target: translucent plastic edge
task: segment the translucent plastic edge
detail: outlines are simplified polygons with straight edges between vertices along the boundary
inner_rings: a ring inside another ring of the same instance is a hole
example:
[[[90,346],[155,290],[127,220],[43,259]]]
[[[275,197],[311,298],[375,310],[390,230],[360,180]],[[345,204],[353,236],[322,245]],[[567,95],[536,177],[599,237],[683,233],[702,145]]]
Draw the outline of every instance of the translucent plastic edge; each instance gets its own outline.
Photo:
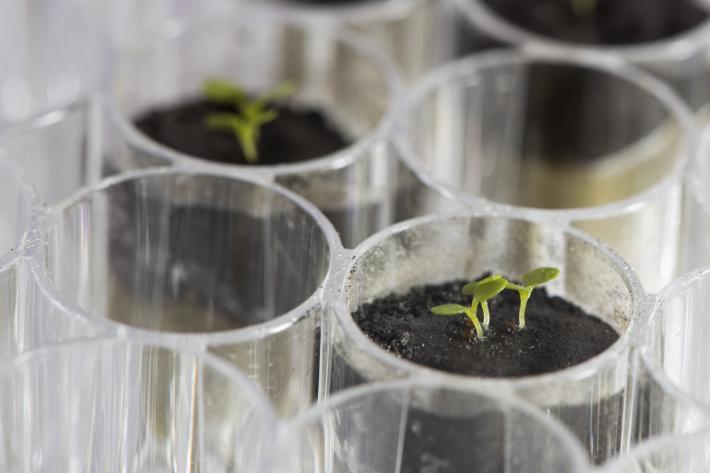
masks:
[[[36,232],[39,222],[44,211],[34,186],[23,171],[13,163],[5,160],[0,160],[0,172],[11,176],[12,181],[16,184],[23,202],[24,210],[28,218],[27,226],[15,242],[12,249],[6,253],[0,256],[0,272],[4,270],[15,263],[19,259],[24,258],[29,248],[36,237]],[[0,148],[0,155],[5,155],[4,151]]]
[[[406,15],[415,9],[427,3],[451,3],[450,0],[367,0],[344,5],[334,4],[329,5],[305,4],[296,5],[285,0],[273,0],[269,1],[259,0],[240,0],[237,4],[277,14],[281,13],[294,17],[314,17],[334,21],[351,22],[349,21],[378,23],[394,20]]]
[[[39,250],[32,252],[33,266],[41,285],[47,290],[47,294],[53,298],[63,307],[82,314],[84,318],[93,323],[97,323],[111,332],[127,336],[134,336],[146,341],[168,341],[182,347],[193,345],[205,347],[262,339],[287,329],[308,316],[311,311],[322,304],[322,293],[334,269],[341,246],[338,235],[329,220],[318,211],[310,202],[280,186],[254,176],[238,176],[221,174],[209,169],[200,170],[180,167],[167,167],[127,172],[105,179],[95,186],[89,187],[49,208],[47,214],[40,226],[40,237],[43,241],[49,238],[52,219],[60,218],[61,213],[76,204],[110,188],[124,183],[159,176],[209,176],[239,181],[263,188],[292,202],[311,217],[322,232],[329,249],[329,259],[328,268],[317,289],[298,306],[266,322],[238,329],[218,332],[192,333],[184,333],[150,330],[121,323],[108,318],[105,314],[97,314],[82,308],[56,288],[44,269],[41,259],[46,254]]]
[[[94,93],[86,91],[80,98],[68,100],[53,107],[44,109],[18,121],[4,121],[0,120],[0,134],[9,131],[33,130],[47,127],[59,122],[84,107],[86,107]]]
[[[420,178],[438,188],[450,186],[427,173],[415,159],[416,152],[406,138],[403,129],[409,115],[430,93],[445,84],[462,80],[484,69],[528,63],[559,64],[597,70],[636,85],[663,104],[671,116],[678,121],[682,134],[679,157],[672,170],[650,187],[627,198],[599,206],[559,209],[545,209],[512,205],[498,202],[460,190],[452,190],[453,194],[463,200],[475,203],[485,201],[496,207],[522,213],[532,219],[551,219],[561,222],[603,218],[630,213],[642,207],[657,196],[665,194],[674,186],[680,185],[692,159],[697,153],[699,139],[693,114],[678,96],[667,86],[659,80],[610,54],[589,54],[571,57],[569,51],[529,51],[505,49],[498,49],[475,54],[460,60],[451,62],[428,73],[418,84],[396,112],[393,127],[393,139],[399,143],[403,158]]]
[[[651,377],[677,400],[683,400],[688,403],[696,406],[710,417],[710,402],[703,402],[685,391],[672,381],[653,352],[650,342],[651,333],[647,331],[639,344],[639,352],[641,360],[651,375]],[[695,284],[710,277],[710,266],[687,273],[676,279],[659,292],[656,296],[648,318],[648,327],[658,317],[662,316],[662,308],[666,302],[693,289]]]
[[[331,285],[327,291],[328,297],[326,305],[332,308],[339,325],[344,328],[348,342],[371,358],[382,364],[414,377],[430,377],[443,378],[450,382],[467,382],[497,390],[507,386],[517,389],[541,384],[557,382],[564,379],[578,379],[618,360],[637,345],[644,332],[651,296],[645,293],[636,275],[628,264],[606,245],[578,230],[547,221],[533,220],[510,211],[502,212],[491,210],[486,212],[461,213],[441,216],[426,216],[406,221],[390,227],[370,237],[349,254],[344,267],[338,273],[338,278],[331,279]],[[560,233],[567,234],[587,244],[598,254],[602,256],[624,281],[631,298],[631,320],[629,326],[616,342],[598,356],[574,366],[558,371],[538,375],[510,378],[490,378],[458,375],[444,372],[423,366],[390,353],[380,347],[362,332],[353,319],[346,303],[344,295],[347,291],[349,276],[364,255],[394,235],[423,225],[458,218],[492,218],[527,221],[535,224],[557,229]]]
[[[695,200],[706,214],[710,217],[710,192],[707,187],[707,176],[703,175],[696,167],[701,166],[703,160],[707,162],[710,157],[710,126],[706,126],[701,130],[699,141],[698,151],[689,166],[685,176],[686,187],[690,194],[691,198]],[[708,168],[710,172],[710,165],[705,164]]]
[[[268,400],[259,388],[244,374],[226,361],[205,351],[186,346],[173,344],[164,341],[121,338],[113,336],[100,336],[95,338],[66,341],[50,344],[27,351],[0,365],[0,377],[8,375],[18,368],[40,361],[52,358],[57,353],[65,352],[77,347],[96,350],[105,348],[106,344],[121,348],[131,349],[152,348],[158,348],[176,353],[194,357],[223,376],[245,393],[247,397],[266,421],[276,424],[277,420],[276,414]]]
[[[700,451],[706,450],[710,444],[710,430],[705,429],[696,433],[681,435],[668,435],[657,437],[642,443],[634,447],[624,456],[611,461],[601,468],[596,471],[599,473],[628,473],[635,470],[629,470],[629,468],[634,466],[638,461],[660,451],[676,448],[680,451],[692,451],[696,449]]]
[[[533,32],[515,25],[495,13],[483,4],[482,0],[452,0],[457,2],[461,10],[471,25],[489,35],[494,39],[516,46],[520,45],[524,49],[561,52],[570,56],[584,56],[588,54],[612,53],[626,61],[639,65],[663,62],[680,62],[693,55],[708,49],[710,37],[710,15],[700,24],[682,33],[666,39],[630,45],[619,45],[601,46],[562,41]]]
[[[47,126],[59,121],[69,114],[89,103],[101,87],[102,79],[106,72],[107,59],[110,55],[111,48],[108,40],[90,17],[86,7],[77,0],[55,0],[48,3],[56,7],[55,3],[62,3],[65,9],[70,9],[76,19],[74,26],[84,28],[85,41],[93,41],[97,43],[97,60],[96,69],[86,77],[82,77],[82,88],[76,97],[56,102],[52,105],[43,107],[25,117],[18,120],[0,120],[0,134],[6,130],[12,130],[20,128],[37,128]]]
[[[405,391],[419,392],[427,390],[446,390],[464,394],[476,395],[521,413],[533,419],[559,439],[561,448],[568,453],[575,467],[572,471],[577,472],[585,472],[590,468],[589,457],[584,451],[579,441],[564,425],[553,419],[532,404],[518,398],[508,390],[496,390],[484,389],[459,380],[418,378],[365,384],[339,392],[309,408],[286,424],[295,432],[302,434],[308,427],[316,424],[327,414],[331,413],[353,401],[382,393]]]
[[[130,145],[170,164],[219,169],[225,171],[253,175],[264,175],[274,178],[279,176],[342,168],[354,162],[381,139],[387,136],[394,119],[394,112],[397,108],[404,90],[403,82],[396,67],[379,51],[358,35],[341,30],[324,34],[334,43],[341,43],[365,57],[381,71],[381,75],[388,90],[388,101],[378,125],[370,132],[347,147],[325,156],[295,164],[280,164],[264,166],[255,166],[234,164],[230,165],[215,163],[177,151],[150,138],[138,130],[129,117],[121,113],[109,97],[103,97],[102,101],[110,121],[117,130],[120,137]],[[199,30],[208,30],[211,24],[236,22],[241,23],[258,21],[297,26],[302,29],[319,28],[317,17],[292,15],[287,11],[249,7],[235,10],[228,18],[205,17],[197,21],[183,20],[168,21],[161,26],[160,39],[144,44],[143,48],[127,53],[132,54]]]

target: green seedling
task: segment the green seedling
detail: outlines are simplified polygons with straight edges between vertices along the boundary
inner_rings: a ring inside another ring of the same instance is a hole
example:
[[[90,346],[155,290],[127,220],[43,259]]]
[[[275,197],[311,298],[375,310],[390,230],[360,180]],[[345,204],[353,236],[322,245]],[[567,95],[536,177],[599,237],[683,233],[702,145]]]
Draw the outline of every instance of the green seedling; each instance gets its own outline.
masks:
[[[518,291],[520,297],[519,320],[519,329],[525,329],[525,313],[528,301],[532,294],[533,290],[537,287],[541,286],[554,279],[559,275],[559,268],[543,267],[531,271],[522,276],[522,285],[509,282],[506,283],[506,288]]]
[[[206,121],[207,126],[211,128],[231,130],[239,143],[246,160],[252,163],[258,162],[258,143],[261,127],[265,124],[275,120],[278,116],[277,110],[272,107],[273,102],[286,98],[296,90],[290,82],[283,83],[253,99],[242,89],[236,85],[222,79],[209,79],[203,85],[203,92],[208,101],[231,106],[236,110],[232,112],[213,113],[207,116]]]
[[[596,6],[597,0],[570,0],[572,9],[576,16],[586,16],[592,14],[596,10]]]
[[[443,316],[453,316],[461,314],[465,314],[470,319],[474,326],[478,340],[483,339],[484,335],[484,331],[479,321],[477,314],[479,305],[481,305],[497,295],[506,288],[506,281],[503,277],[479,281],[472,287],[473,297],[470,307],[457,304],[446,304],[437,306],[431,309],[433,314]]]
[[[499,274],[494,274],[478,281],[471,282],[467,284],[462,288],[462,294],[474,297],[473,296],[481,285],[485,284],[491,281],[502,280],[507,283],[507,281]],[[481,301],[481,306],[484,316],[483,325],[484,330],[488,328],[490,324],[490,313],[488,304],[487,300],[483,300],[485,301]]]

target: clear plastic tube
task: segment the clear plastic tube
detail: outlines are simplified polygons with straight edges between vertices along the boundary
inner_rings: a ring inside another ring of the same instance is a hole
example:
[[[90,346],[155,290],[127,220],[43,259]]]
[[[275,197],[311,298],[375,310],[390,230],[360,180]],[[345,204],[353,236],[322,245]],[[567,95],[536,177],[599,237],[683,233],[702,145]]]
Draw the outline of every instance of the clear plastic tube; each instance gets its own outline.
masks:
[[[656,379],[667,380],[688,397],[710,409],[710,383],[705,369],[710,350],[704,335],[708,330],[707,310],[710,303],[710,268],[705,268],[688,274],[671,284],[659,294],[651,316],[650,323],[644,342],[642,355]]]
[[[234,8],[234,1],[228,0],[202,0],[198,2],[186,2],[182,0],[157,0],[149,2],[138,0],[127,0],[119,2],[108,0],[72,0],[75,4],[79,5],[83,13],[95,27],[103,41],[107,43],[110,56],[112,60],[118,52],[141,46],[147,40],[154,37],[156,29],[166,21],[175,19],[192,20],[218,15],[229,14]]]
[[[5,260],[5,264],[0,271],[0,358],[4,361],[29,350],[50,344],[74,339],[95,337],[106,329],[99,324],[93,323],[73,307],[62,304],[45,284],[44,278],[38,276],[29,259],[23,256]]]
[[[457,191],[476,208],[486,201],[523,210],[533,218],[550,219],[583,229],[613,247],[636,269],[648,290],[657,290],[672,279],[677,268],[682,175],[695,148],[695,135],[690,113],[668,88],[655,79],[608,56],[584,56],[576,58],[561,54],[502,51],[483,53],[446,66],[428,76],[399,113],[399,134],[405,148],[405,156],[424,181]]]
[[[705,267],[710,265],[710,243],[707,237],[707,230],[710,225],[710,194],[707,184],[710,173],[710,165],[707,158],[710,151],[710,131],[706,128],[703,132],[698,153],[689,166],[689,171],[685,177],[684,202],[682,225],[682,237],[679,243],[682,255],[681,268],[685,272]]]
[[[549,473],[588,472],[586,456],[572,435],[542,413],[500,391],[494,394],[457,383],[418,380],[413,381],[372,384],[340,394],[303,414],[294,422],[293,427],[298,436],[297,446],[301,452],[301,464],[295,468],[291,464],[282,471],[348,473],[361,472],[384,473],[434,471],[444,473],[470,470],[482,473],[544,472]]]
[[[172,169],[159,169],[123,175],[84,192],[53,209],[43,234],[47,252],[43,256],[51,282],[62,297],[99,319],[109,319],[114,331],[150,340],[170,340],[189,346],[205,347],[232,361],[260,384],[285,416],[309,405],[317,391],[321,287],[330,271],[338,238],[329,224],[312,206],[288,191],[253,179],[233,178],[214,173]]]
[[[422,181],[401,158],[401,151],[397,146],[384,139],[375,142],[355,154],[350,163],[342,167],[329,167],[304,173],[292,173],[276,176],[275,181],[314,202],[330,221],[338,232],[343,246],[351,249],[373,234],[396,222],[429,214],[442,214],[465,210],[466,205],[445,189],[439,189],[425,185]]]
[[[93,27],[83,9],[73,0],[39,0],[28,3],[21,0],[0,0],[0,55],[3,59],[0,73],[0,158],[10,160],[23,169],[33,182],[42,201],[53,203],[70,194],[97,177],[95,146],[96,136],[92,134],[92,108],[89,100],[96,88],[106,56],[98,31]]]
[[[633,449],[628,456],[612,463],[600,471],[600,473],[700,473],[708,471],[710,467],[710,432],[706,431],[693,435],[660,437]]]
[[[519,46],[526,50],[535,51],[550,51],[562,54],[568,57],[581,57],[603,53],[615,56],[625,62],[642,68],[652,73],[668,83],[688,102],[697,110],[710,102],[710,87],[705,79],[710,69],[708,58],[708,37],[710,33],[710,17],[698,25],[671,38],[631,45],[587,45],[558,40],[554,38],[541,35],[517,26],[493,12],[484,0],[456,0],[471,23],[477,30],[503,45],[510,46]],[[701,7],[708,8],[701,2],[694,2]]]
[[[223,472],[234,471],[261,472],[268,440],[275,425],[274,415],[264,398],[245,377],[231,369],[222,361],[209,355],[177,350],[168,346],[113,339],[97,339],[45,347],[18,357],[0,369],[0,466],[2,470],[23,473],[42,471],[73,471],[85,473],[98,471]]]
[[[20,254],[25,241],[29,238],[29,234],[37,216],[37,205],[36,196],[33,188],[18,168],[9,162],[0,162],[0,221],[4,223],[0,229],[0,266],[4,267]]]
[[[77,191],[84,186],[98,181],[100,174],[100,154],[98,148],[98,111],[91,101],[82,100],[65,107],[56,109],[27,120],[12,124],[0,125],[0,158],[13,162],[20,166],[35,186],[40,200],[49,204],[55,203]]]
[[[631,385],[635,388],[628,404],[631,411],[631,427],[629,431],[631,444],[635,445],[654,438],[663,436],[695,433],[707,427],[710,420],[709,411],[696,402],[687,394],[682,392],[662,371],[652,359],[641,356],[641,350],[636,349],[634,354]]]
[[[156,35],[142,45],[120,55],[111,69],[107,89],[110,112],[114,117],[120,133],[124,133],[127,140],[154,154],[165,157],[173,163],[211,165],[209,161],[181,153],[158,143],[139,131],[132,121],[141,113],[153,107],[198,96],[206,79],[217,77],[234,81],[250,92],[265,91],[285,81],[293,83],[297,90],[290,98],[295,104],[315,106],[354,143],[346,149],[302,163],[268,166],[280,174],[303,172],[326,165],[341,165],[375,138],[389,122],[389,113],[399,93],[397,72],[376,51],[348,35],[318,30],[314,22],[256,9],[243,9],[222,17],[197,20],[175,20],[156,26]],[[265,167],[232,165],[228,167],[243,172],[263,173]]]
[[[365,38],[388,56],[408,82],[414,83],[426,72],[447,61],[490,46],[492,42],[477,33],[464,16],[460,7],[454,2],[447,0],[380,0],[352,2],[348,4],[292,0],[242,0],[243,4],[267,10],[284,12],[290,15],[319,19],[320,27],[334,30],[347,29]]]
[[[575,230],[557,226],[549,222],[533,222],[507,212],[416,219],[394,226],[370,238],[352,253],[340,276],[331,287],[331,314],[325,320],[329,353],[323,355],[325,379],[321,386],[323,396],[368,381],[407,377],[443,378],[448,383],[464,382],[495,392],[510,389],[566,423],[582,440],[592,458],[598,463],[617,454],[624,448],[628,426],[624,405],[633,390],[629,384],[631,348],[645,326],[643,315],[647,300],[634,273],[622,260],[604,246]],[[604,320],[620,333],[620,339],[603,353],[581,364],[553,373],[518,378],[490,379],[452,375],[414,364],[383,349],[368,338],[353,321],[351,313],[363,303],[392,292],[403,292],[414,286],[474,277],[489,271],[517,278],[534,267],[555,266],[561,269],[562,277],[548,286],[551,293],[563,297]]]
[[[455,207],[445,192],[426,188],[400,159],[400,152],[385,139],[400,92],[398,76],[390,64],[376,50],[349,34],[313,26],[315,22],[278,10],[242,7],[226,18],[180,21],[163,25],[159,38],[119,57],[112,80],[107,135],[114,138],[106,146],[106,173],[149,166],[179,165],[210,167],[224,173],[258,175],[287,187],[315,204],[334,224],[345,246],[352,247],[378,230],[394,222],[420,215],[428,209]],[[352,143],[344,149],[313,160],[290,164],[249,166],[217,164],[167,148],[142,134],[131,121],[141,110],[199,94],[202,81],[216,75],[233,79],[248,88],[263,89],[286,80],[298,85],[294,103],[315,105],[328,114],[349,133]]]
[[[94,88],[101,71],[102,48],[97,36],[83,11],[72,0],[40,0],[29,3],[19,0],[2,0],[0,8],[3,12],[0,22],[0,56],[4,59],[0,72],[0,124],[13,123],[44,114],[52,110],[59,110],[84,98],[86,93]]]

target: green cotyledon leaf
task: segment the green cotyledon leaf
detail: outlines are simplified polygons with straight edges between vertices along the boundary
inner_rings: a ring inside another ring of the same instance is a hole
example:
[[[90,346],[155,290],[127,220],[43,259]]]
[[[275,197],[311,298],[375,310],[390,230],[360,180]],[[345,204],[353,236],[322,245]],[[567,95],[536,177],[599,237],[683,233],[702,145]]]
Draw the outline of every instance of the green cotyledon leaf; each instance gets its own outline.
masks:
[[[551,267],[543,267],[531,271],[522,276],[522,281],[524,286],[529,287],[534,287],[542,285],[558,277],[559,273],[560,273],[559,269]]]

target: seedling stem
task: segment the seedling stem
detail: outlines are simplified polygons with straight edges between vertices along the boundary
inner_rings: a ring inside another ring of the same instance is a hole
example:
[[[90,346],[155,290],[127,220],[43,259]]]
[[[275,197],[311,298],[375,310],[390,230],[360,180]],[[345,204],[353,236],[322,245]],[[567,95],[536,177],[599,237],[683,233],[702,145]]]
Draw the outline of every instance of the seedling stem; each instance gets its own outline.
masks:
[[[260,136],[261,126],[274,120],[278,117],[278,111],[269,105],[290,95],[296,90],[291,83],[287,82],[278,85],[255,99],[250,99],[247,93],[239,87],[227,81],[218,79],[206,80],[203,86],[203,91],[206,98],[213,102],[232,106],[236,112],[213,113],[207,116],[206,123],[210,128],[231,130],[239,143],[245,158],[249,162],[254,163],[258,162],[258,148],[257,144]]]
[[[430,310],[434,315],[447,316],[452,316],[464,314],[470,319],[474,326],[478,340],[483,339],[485,330],[489,328],[491,318],[488,301],[497,295],[505,289],[511,289],[518,292],[520,297],[519,316],[519,329],[525,329],[525,315],[528,302],[534,289],[556,278],[559,274],[558,268],[542,267],[526,273],[522,278],[522,285],[508,281],[499,274],[494,274],[483,279],[466,284],[462,289],[462,294],[472,296],[470,307],[457,304],[445,304],[434,307]],[[480,305],[483,313],[483,325],[479,320],[477,314]]]
[[[485,304],[484,313],[484,323],[486,319],[486,313],[488,312],[487,301],[495,296],[505,289],[507,281],[498,275],[493,276],[464,287],[463,291],[465,295],[469,291],[473,291],[473,298],[470,307],[466,307],[458,304],[446,304],[434,307],[430,310],[436,315],[445,316],[452,316],[461,314],[465,314],[472,322],[476,331],[477,337],[480,340],[484,338],[484,330],[478,318],[477,314],[479,305]],[[487,319],[490,320],[490,314],[488,313]]]
[[[522,276],[523,285],[520,285],[507,281],[506,288],[518,291],[520,297],[519,318],[519,329],[525,329],[525,316],[527,304],[531,296],[534,289],[539,286],[543,285],[559,276],[559,268],[542,267],[529,272]]]

